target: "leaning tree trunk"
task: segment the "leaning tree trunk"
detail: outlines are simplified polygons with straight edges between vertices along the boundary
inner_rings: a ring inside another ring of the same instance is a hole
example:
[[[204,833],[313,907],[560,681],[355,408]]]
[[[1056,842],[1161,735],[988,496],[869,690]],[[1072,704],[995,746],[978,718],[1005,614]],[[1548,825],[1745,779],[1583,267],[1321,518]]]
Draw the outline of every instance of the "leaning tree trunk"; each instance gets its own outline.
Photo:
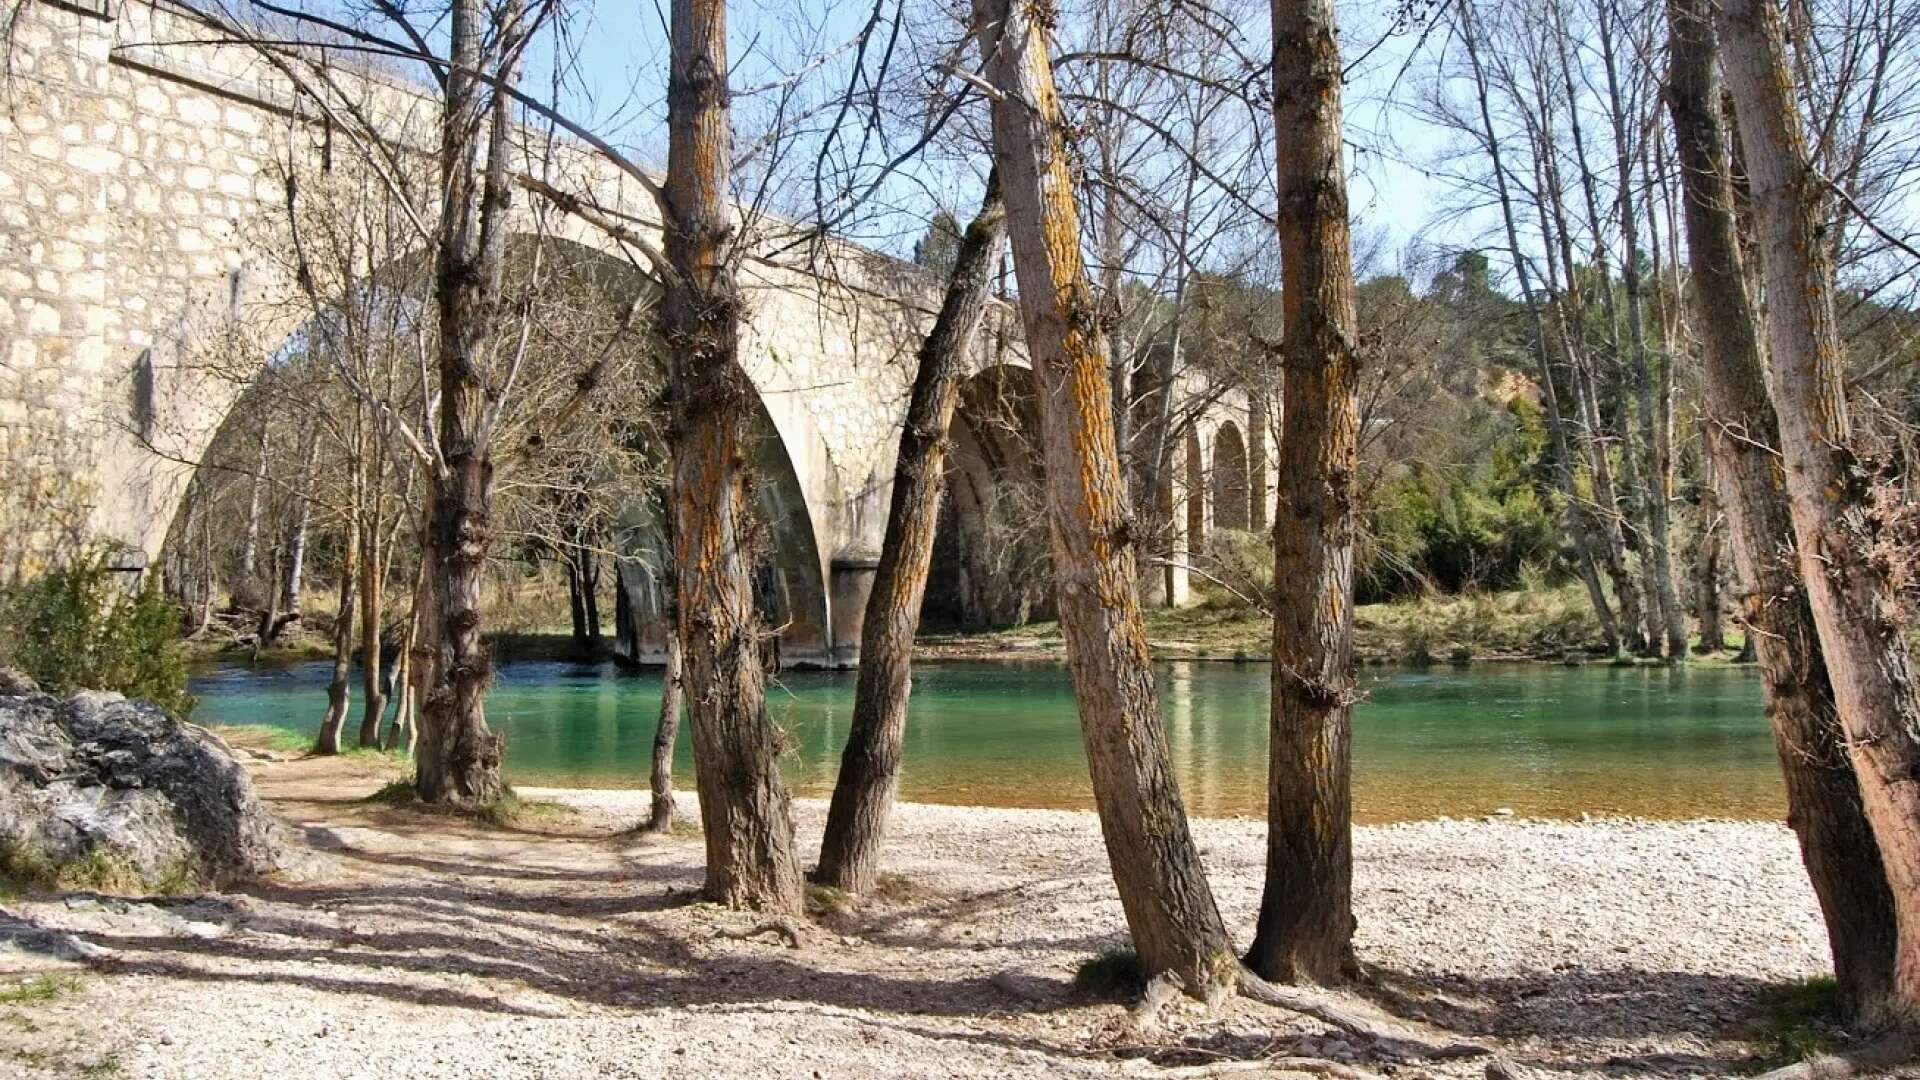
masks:
[[[1159,708],[1136,588],[1136,556],[1113,431],[1106,348],[1082,257],[1062,115],[1049,64],[1047,34],[1028,5],[1001,0],[975,0],[974,13],[987,78],[1001,94],[992,107],[994,156],[1004,189],[1019,299],[1038,395],[1048,512],[1058,600],[1095,799],[1115,881],[1138,955],[1149,975],[1177,978],[1192,995],[1209,996],[1234,974],[1229,942],[1187,822]]]
[[[1357,966],[1352,947],[1351,746],[1353,591],[1358,413],[1357,385],[1358,337],[1343,160],[1340,62],[1332,0],[1272,0],[1278,218],[1283,290],[1283,423],[1276,474],[1279,497],[1273,532],[1275,567],[1266,883],[1247,966],[1269,980],[1329,982],[1352,976]]]
[[[889,513],[873,586],[866,607],[852,724],[830,805],[816,881],[852,892],[865,892],[873,886],[888,818],[896,795],[910,689],[913,640],[924,595],[943,489],[949,427],[972,346],[984,313],[996,254],[1006,227],[997,174],[990,174],[982,207],[963,237],[936,323],[918,352],[916,376],[901,434]]]
[[[363,691],[363,714],[357,744],[363,748],[379,748],[381,725],[389,700],[388,685],[383,675],[384,585],[389,554],[382,538],[379,518],[383,497],[376,484],[381,475],[379,452],[376,447],[374,474],[377,482],[370,486],[368,508],[362,524],[361,597],[361,667]]]
[[[1749,296],[1734,214],[1726,139],[1721,120],[1710,0],[1668,0],[1671,63],[1668,96],[1681,166],[1686,230],[1705,371],[1707,448],[1743,592],[1747,634],[1763,670],[1769,714],[1786,783],[1789,822],[1796,832],[1812,885],[1825,917],[1837,983],[1850,1011],[1883,999],[1891,987],[1897,936],[1893,905],[1877,844],[1862,810],[1858,783],[1848,758],[1812,613],[1798,580],[1792,521],[1774,450],[1779,428],[1767,393],[1758,315]]]
[[[1765,315],[1771,349],[1771,394],[1780,429],[1780,452],[1801,573],[1866,815],[1879,847],[1898,927],[1892,990],[1878,1001],[1864,1001],[1865,1011],[1911,1022],[1920,1014],[1920,782],[1920,705],[1912,664],[1875,532],[1878,525],[1854,457],[1838,337],[1831,304],[1832,270],[1826,256],[1819,184],[1810,167],[1777,7],[1764,0],[1721,0],[1725,67],[1742,138],[1767,301]]]
[[[678,632],[684,652],[688,707],[707,856],[706,888],[709,898],[730,907],[798,913],[802,903],[801,875],[794,845],[789,794],[777,764],[783,735],[767,714],[760,651],[762,629],[755,611],[745,548],[747,431],[754,409],[754,391],[738,359],[738,329],[743,303],[729,258],[737,237],[729,208],[730,132],[725,0],[672,0],[665,254],[671,269],[661,310],[662,335],[672,360],[669,391],[673,414],[672,532]]]
[[[650,778],[650,814],[646,829],[651,832],[664,834],[671,830],[675,809],[672,779],[673,754],[678,733],[683,700],[683,674],[682,651],[677,633],[668,634],[659,718],[653,745]]]
[[[426,557],[431,569],[435,656],[427,672],[429,689],[421,700],[416,789],[424,802],[473,807],[498,799],[506,789],[501,775],[502,741],[487,725],[483,704],[492,664],[482,638],[481,583],[492,527],[493,464],[492,435],[498,407],[497,389],[483,376],[483,361],[500,307],[511,191],[507,165],[514,142],[506,89],[516,81],[522,5],[516,0],[489,9],[476,0],[454,0],[451,6],[450,50],[439,154],[442,203],[433,289],[439,318],[438,371],[440,401],[438,457],[432,476]],[[479,168],[483,129],[486,149],[484,173]],[[496,69],[496,79],[483,79],[483,68]]]
[[[281,606],[289,620],[299,619],[301,612],[306,553],[312,513],[312,489],[319,442],[315,434],[309,432],[303,457],[301,487],[297,496],[288,548],[287,569],[283,579]]]
[[[354,524],[349,522],[345,535],[345,546],[342,559],[339,600],[333,630],[334,658],[328,686],[328,705],[315,744],[315,753],[324,755],[339,754],[342,747],[341,735],[350,706],[350,684],[354,618],[358,574],[359,542]]]

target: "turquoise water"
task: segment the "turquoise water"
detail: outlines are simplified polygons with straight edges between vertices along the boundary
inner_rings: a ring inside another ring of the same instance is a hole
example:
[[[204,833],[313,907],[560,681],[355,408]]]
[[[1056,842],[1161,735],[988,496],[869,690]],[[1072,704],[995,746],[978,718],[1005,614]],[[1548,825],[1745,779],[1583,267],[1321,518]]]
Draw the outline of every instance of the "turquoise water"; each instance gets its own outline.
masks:
[[[1407,671],[1368,669],[1355,719],[1355,801],[1357,818],[1374,822],[1511,810],[1523,815],[1629,814],[1660,817],[1777,817],[1784,802],[1757,676],[1738,669],[1578,668],[1517,664]],[[1067,672],[1058,665],[942,662],[916,665],[901,795],[908,800],[966,805],[1091,808],[1090,794]],[[506,733],[509,780],[530,785],[645,787],[659,697],[658,676],[555,663],[504,664],[488,701],[489,720]],[[1157,669],[1170,742],[1189,811],[1201,816],[1263,815],[1268,681],[1265,665],[1173,661]],[[770,707],[794,738],[784,772],[799,795],[825,795],[830,789],[848,727],[855,681],[852,673],[789,673],[770,690]],[[327,663],[279,669],[217,668],[194,680],[203,724],[264,724],[310,733],[324,711]],[[690,777],[690,750],[684,732],[678,751],[678,772]]]

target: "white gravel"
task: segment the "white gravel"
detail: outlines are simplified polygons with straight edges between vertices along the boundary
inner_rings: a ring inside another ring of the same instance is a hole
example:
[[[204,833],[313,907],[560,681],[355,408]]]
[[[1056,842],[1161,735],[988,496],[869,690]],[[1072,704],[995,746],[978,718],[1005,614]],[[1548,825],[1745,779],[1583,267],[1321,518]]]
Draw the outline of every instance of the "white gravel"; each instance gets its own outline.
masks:
[[[110,1066],[131,1077],[772,1077],[1153,1075],[1119,1033],[1124,1008],[1072,990],[1077,965],[1125,939],[1094,817],[1084,813],[907,805],[898,812],[887,870],[902,877],[885,900],[818,917],[797,951],[766,938],[738,942],[715,934],[756,920],[688,902],[702,879],[698,837],[643,841],[611,834],[646,811],[645,792],[526,790],[584,811],[540,830],[470,830],[448,819],[352,802],[380,782],[360,766],[291,761],[260,766],[261,789],[314,849],[298,880],[187,904],[45,899],[0,902],[0,983],[38,971],[75,972],[78,987],[47,1002],[0,1005],[0,1075],[59,1076]],[[1758,990],[1826,970],[1822,932],[1790,833],[1775,823],[1607,821],[1573,823],[1486,819],[1361,828],[1356,835],[1359,952],[1392,1001],[1545,1075],[1722,1074],[1752,1070],[1767,1050],[1753,1039]],[[1210,1014],[1182,1006],[1167,1024],[1160,1061],[1184,1063],[1285,1052],[1344,1053],[1319,1024],[1241,1001]],[[1249,935],[1263,873],[1263,826],[1251,821],[1195,822],[1224,915],[1242,939]],[[1397,1076],[1479,1076],[1482,1062],[1374,1065]],[[825,806],[797,803],[799,834],[815,849]]]

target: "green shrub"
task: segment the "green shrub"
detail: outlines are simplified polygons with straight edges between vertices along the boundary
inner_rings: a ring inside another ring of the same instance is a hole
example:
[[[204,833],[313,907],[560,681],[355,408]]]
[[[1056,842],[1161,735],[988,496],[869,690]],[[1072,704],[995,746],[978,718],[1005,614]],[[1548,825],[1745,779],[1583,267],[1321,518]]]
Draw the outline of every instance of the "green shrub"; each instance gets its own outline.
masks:
[[[157,576],[148,574],[145,586],[132,591],[100,552],[83,555],[34,581],[0,592],[0,658],[23,671],[51,692],[68,693],[85,689],[113,691],[152,702],[180,717],[190,716],[196,701],[188,694],[185,656],[180,642],[181,612],[161,594]]]
[[[1105,999],[1123,1000],[1137,996],[1144,990],[1147,982],[1145,969],[1136,952],[1132,948],[1116,947],[1104,951],[1082,963],[1076,971],[1073,982],[1076,989],[1088,995]]]

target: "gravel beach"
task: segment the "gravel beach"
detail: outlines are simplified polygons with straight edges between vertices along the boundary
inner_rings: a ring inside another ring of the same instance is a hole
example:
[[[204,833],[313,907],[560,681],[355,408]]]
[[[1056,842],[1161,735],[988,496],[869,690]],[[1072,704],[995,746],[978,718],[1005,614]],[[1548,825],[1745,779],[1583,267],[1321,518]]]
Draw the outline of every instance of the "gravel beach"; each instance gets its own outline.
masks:
[[[1212,1011],[1180,1004],[1145,1042],[1126,1025],[1126,1005],[1073,987],[1080,963],[1125,941],[1094,816],[1084,813],[918,805],[899,807],[880,895],[855,905],[828,896],[793,947],[772,934],[733,938],[758,920],[697,903],[703,848],[692,830],[661,840],[621,832],[646,812],[645,792],[522,789],[544,809],[518,828],[489,829],[361,801],[389,776],[363,761],[259,762],[255,779],[296,840],[299,868],[274,884],[187,901],[16,897],[0,904],[0,983],[37,977],[59,988],[45,1000],[0,1004],[0,1075],[183,1077],[758,1077],[1191,1075],[1210,1066],[1293,1054],[1350,1061],[1379,1076],[1483,1076],[1487,1060],[1391,1061],[1316,1021],[1241,1000]],[[1822,931],[1790,832],[1779,824],[1719,821],[1542,822],[1497,818],[1366,827],[1356,831],[1358,947],[1382,1005],[1491,1047],[1524,1076],[1734,1075],[1778,1060],[1766,1032],[1767,988],[1826,971]],[[1228,926],[1248,936],[1263,876],[1263,825],[1232,820],[1194,823]],[[800,800],[795,819],[809,858],[817,846],[825,804]]]

